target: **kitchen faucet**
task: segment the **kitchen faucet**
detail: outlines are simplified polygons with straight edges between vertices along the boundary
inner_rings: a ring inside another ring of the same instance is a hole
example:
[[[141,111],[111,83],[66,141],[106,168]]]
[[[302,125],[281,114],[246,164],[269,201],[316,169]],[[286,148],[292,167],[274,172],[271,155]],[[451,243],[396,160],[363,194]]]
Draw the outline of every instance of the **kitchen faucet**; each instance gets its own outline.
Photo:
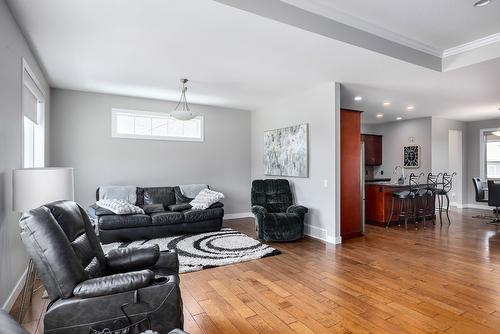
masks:
[[[395,175],[398,169],[401,169],[401,173],[400,177],[399,177],[397,182],[400,184],[404,184],[405,180],[404,169],[403,167],[398,165],[399,166],[396,166],[393,172],[393,175]]]

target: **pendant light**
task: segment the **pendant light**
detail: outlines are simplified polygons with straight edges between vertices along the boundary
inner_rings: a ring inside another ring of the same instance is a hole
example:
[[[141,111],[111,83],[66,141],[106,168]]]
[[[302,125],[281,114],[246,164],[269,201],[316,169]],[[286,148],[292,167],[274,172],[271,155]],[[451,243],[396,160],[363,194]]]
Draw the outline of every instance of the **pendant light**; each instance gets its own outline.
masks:
[[[169,114],[173,117],[179,120],[181,120],[185,121],[190,120],[196,117],[197,116],[194,112],[190,111],[187,101],[186,96],[187,87],[186,84],[188,81],[188,79],[180,79],[182,86],[181,96],[179,101],[174,110]]]

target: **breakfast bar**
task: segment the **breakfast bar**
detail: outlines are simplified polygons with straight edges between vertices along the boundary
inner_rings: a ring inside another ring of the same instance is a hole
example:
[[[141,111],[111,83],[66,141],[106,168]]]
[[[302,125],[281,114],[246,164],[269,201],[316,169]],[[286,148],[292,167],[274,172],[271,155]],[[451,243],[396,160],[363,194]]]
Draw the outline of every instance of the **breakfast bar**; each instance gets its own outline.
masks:
[[[384,226],[388,220],[391,213],[392,197],[394,192],[409,190],[409,184],[400,184],[392,182],[374,182],[365,184],[365,218],[367,223],[379,226]],[[397,205],[395,205],[393,214],[391,219],[391,223],[396,223],[399,219],[399,209]]]

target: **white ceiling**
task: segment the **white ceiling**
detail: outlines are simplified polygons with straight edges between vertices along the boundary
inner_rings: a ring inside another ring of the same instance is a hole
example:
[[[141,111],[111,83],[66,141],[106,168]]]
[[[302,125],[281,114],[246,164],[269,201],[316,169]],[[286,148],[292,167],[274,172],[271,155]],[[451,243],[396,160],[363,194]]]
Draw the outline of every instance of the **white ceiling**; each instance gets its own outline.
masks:
[[[398,41],[406,40],[410,42],[415,42],[441,53],[445,50],[489,36],[500,32],[500,1],[493,0],[487,7],[472,7],[477,0],[420,0],[416,1],[404,0],[386,0],[382,1],[364,0],[281,0],[283,1],[354,27],[391,39]]]
[[[258,108],[277,96],[289,94],[315,84],[334,80],[344,84],[343,106],[351,107],[350,95],[364,95],[363,104],[355,105],[365,109],[365,120],[370,123],[382,99],[394,100],[394,109],[411,102],[416,106],[415,112],[404,117],[440,116],[456,119],[477,119],[497,116],[500,105],[500,59],[444,73],[431,70],[303,30],[209,0],[74,0],[9,0],[9,5],[46,70],[50,84],[54,87],[174,100],[179,98],[178,79],[185,76],[190,79],[188,102],[246,109]]]

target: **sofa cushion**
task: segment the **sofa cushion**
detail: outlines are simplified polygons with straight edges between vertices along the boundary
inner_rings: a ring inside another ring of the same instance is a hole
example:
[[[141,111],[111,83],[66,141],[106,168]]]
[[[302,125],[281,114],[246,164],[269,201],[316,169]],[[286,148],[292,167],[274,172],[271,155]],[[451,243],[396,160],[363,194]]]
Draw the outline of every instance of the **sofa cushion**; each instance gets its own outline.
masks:
[[[141,227],[148,226],[152,224],[152,220],[150,216],[145,214],[134,214],[132,215],[110,215],[100,216],[98,224],[100,229],[107,230],[126,228]]]
[[[163,206],[163,204],[151,204],[147,205],[143,205],[142,208],[146,214],[150,214],[155,213],[164,212],[165,210]]]
[[[208,220],[222,218],[224,214],[224,210],[221,208],[213,208],[215,209],[197,210],[193,209],[184,211],[183,213],[184,215],[184,219],[185,223],[189,223]]]
[[[180,212],[182,211],[191,209],[193,207],[188,203],[182,203],[178,204],[170,205],[168,207],[168,210],[173,211]]]
[[[175,193],[173,187],[150,187],[148,188],[143,188],[143,197],[144,205],[158,204],[162,204],[166,208],[171,205],[176,203]]]
[[[152,222],[155,225],[164,225],[175,224],[179,224],[184,222],[184,216],[182,213],[178,212],[165,212],[161,213],[155,213],[151,214]]]

